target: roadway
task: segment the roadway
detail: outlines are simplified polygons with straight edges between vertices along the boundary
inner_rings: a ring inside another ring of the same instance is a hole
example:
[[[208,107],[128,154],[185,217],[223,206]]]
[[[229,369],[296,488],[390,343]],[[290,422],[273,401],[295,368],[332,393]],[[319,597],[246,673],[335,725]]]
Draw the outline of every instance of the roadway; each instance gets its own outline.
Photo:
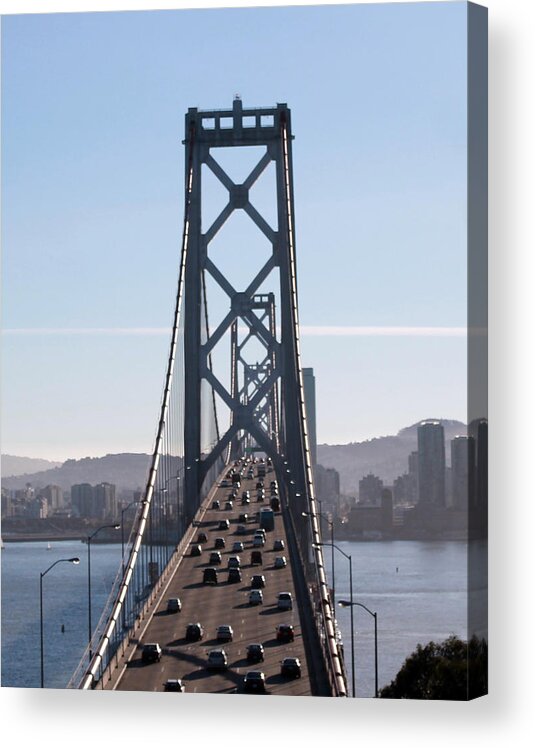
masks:
[[[250,561],[254,532],[259,526],[255,516],[261,507],[269,505],[270,481],[275,479],[274,470],[269,468],[264,479],[266,499],[257,501],[257,462],[253,479],[242,478],[238,496],[231,511],[224,508],[231,489],[218,486],[209,493],[204,514],[196,529],[194,536],[142,635],[136,650],[119,678],[116,689],[130,691],[162,691],[167,679],[179,678],[184,682],[186,693],[243,693],[243,677],[248,670],[260,670],[265,673],[266,693],[278,695],[311,695],[311,690],[288,544],[282,514],[275,512],[275,529],[267,532],[266,545],[262,548],[263,564],[252,566]],[[216,536],[225,538],[226,547],[220,550],[222,559],[218,571],[218,585],[203,584],[203,570],[211,565],[209,558]],[[253,574],[264,574],[263,605],[249,605],[250,578]],[[207,669],[208,651],[224,648],[228,658],[228,670],[215,672]],[[289,679],[280,675],[280,662],[285,657],[299,657],[301,664],[301,678]],[[158,642],[163,650],[160,662],[145,664],[141,658],[142,645],[149,642]],[[242,582],[228,583],[227,561],[232,554],[241,556]],[[264,647],[264,662],[251,663],[246,660],[246,646],[251,643],[261,643]],[[200,622],[204,628],[204,638],[197,643],[185,640],[186,625],[192,622]],[[294,642],[277,642],[276,629],[280,623],[290,623],[294,628]],[[233,642],[223,643],[216,641],[217,627],[224,624],[230,625],[234,631]],[[292,592],[293,610],[280,612],[277,607],[278,592]],[[200,532],[206,533],[207,541],[202,543],[202,556],[190,556],[192,545],[196,544]],[[176,613],[167,613],[167,600],[174,597],[181,598],[182,610]],[[237,535],[238,517],[243,511],[249,515],[245,535]],[[285,554],[288,564],[283,568],[274,568],[274,558]],[[274,539],[283,539],[285,550],[273,551]],[[250,490],[250,504],[242,505],[241,499],[243,490]],[[243,541],[244,551],[237,553],[231,549],[235,541]],[[229,530],[218,529],[221,519],[229,519]],[[221,509],[212,509],[213,499],[219,500]]]

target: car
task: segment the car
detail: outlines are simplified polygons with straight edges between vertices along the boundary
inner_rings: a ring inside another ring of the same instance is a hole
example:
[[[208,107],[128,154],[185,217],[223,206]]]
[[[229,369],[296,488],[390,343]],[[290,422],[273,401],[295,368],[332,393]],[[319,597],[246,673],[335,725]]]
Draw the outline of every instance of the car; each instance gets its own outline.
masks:
[[[254,479],[254,471],[251,469],[249,469],[247,473],[247,478],[250,480]]]
[[[287,564],[286,557],[284,556],[279,556],[275,558],[274,564],[274,568],[278,569],[283,568],[285,568]]]
[[[187,641],[197,641],[203,638],[204,634],[204,630],[200,622],[195,622],[187,624],[186,630],[185,637]]]
[[[240,535],[244,535],[247,534],[247,530],[245,526],[241,524],[237,526],[236,530],[236,534]]]
[[[175,692],[185,692],[185,686],[181,679],[168,679],[164,685],[164,691]]]
[[[207,666],[208,670],[226,670],[228,665],[228,659],[224,649],[213,649],[208,653]]]
[[[242,505],[246,505],[250,504],[250,499],[248,498],[242,498],[241,503]]]
[[[225,506],[225,510],[232,510],[233,508],[233,503],[230,499],[229,501],[226,501]]]
[[[212,510],[219,510],[220,508],[220,504],[219,500],[214,500],[212,503]]]
[[[277,600],[277,608],[280,610],[292,610],[293,606],[292,594],[289,592],[279,592]]]
[[[225,548],[226,543],[225,538],[221,537],[217,537],[215,538],[214,547],[216,549],[220,549]]]
[[[210,567],[203,570],[203,584],[218,584],[217,572],[215,568]]]
[[[226,488],[230,486],[230,481],[226,478],[221,481],[220,486],[222,488]]]
[[[248,514],[246,513],[240,513],[238,517],[238,522],[241,523],[246,524],[248,520]]]
[[[191,547],[191,556],[201,556],[202,554],[202,549],[201,545],[196,544]]]
[[[229,625],[220,625],[217,629],[216,633],[216,637],[217,641],[231,642],[233,639],[233,628]]]
[[[203,543],[207,542],[207,536],[205,532],[199,532],[197,539],[197,543]]]
[[[241,566],[241,560],[240,556],[234,555],[236,556],[229,556],[227,564],[227,568],[240,568]]]
[[[212,564],[221,564],[221,553],[218,551],[212,551],[210,554],[209,559],[209,563]]]
[[[275,489],[277,488],[277,484],[275,480],[271,480],[270,483],[270,487],[271,489],[275,488]]]
[[[258,589],[265,588],[265,584],[266,584],[264,575],[253,575],[251,578],[251,585],[250,585],[252,589]]]
[[[261,535],[257,535],[255,534],[253,538],[253,547],[257,548],[262,547],[265,545],[265,540],[263,536]]]
[[[180,612],[181,610],[181,602],[179,598],[169,598],[167,602],[167,612],[170,613]]]
[[[270,500],[270,504],[271,508],[274,512],[280,512],[280,501],[278,497],[274,496],[272,496]]]
[[[230,568],[228,571],[228,580],[227,578],[228,583],[234,583],[241,582],[242,580],[242,574],[240,569],[238,568]]]
[[[273,550],[276,551],[284,550],[285,546],[284,541],[281,539],[276,539],[274,542],[273,546]]]
[[[293,657],[286,657],[281,662],[281,669],[280,673],[282,677],[297,678],[301,678],[301,664],[299,658]]]
[[[263,481],[258,481],[256,484],[256,489],[263,489],[264,487]]]
[[[255,531],[255,535],[261,535],[264,539],[265,541],[266,537],[266,530],[263,528],[257,528]]]
[[[257,502],[262,502],[265,498],[265,494],[263,490],[259,490],[257,493]]]
[[[252,643],[247,646],[246,651],[247,662],[257,662],[264,661],[264,648],[262,644],[258,643]]]
[[[228,519],[224,519],[219,522],[218,529],[221,530],[228,530],[230,526],[230,523]]]
[[[244,490],[242,494],[242,499],[250,499],[250,494],[249,490]]]
[[[251,553],[251,565],[262,565],[263,562],[262,557],[262,552],[259,550],[253,550]]]
[[[250,591],[248,600],[250,605],[256,605],[263,604],[263,595],[261,589],[254,589]]]
[[[243,542],[239,541],[235,541],[237,542],[234,542],[232,548],[233,552],[237,552],[238,553],[243,552],[244,548]]]
[[[283,624],[278,625],[276,629],[276,638],[278,642],[286,643],[287,642],[294,642],[294,630],[292,624]]]
[[[159,643],[148,643],[143,646],[142,653],[142,662],[147,663],[157,662],[161,660],[162,651]]]
[[[250,671],[246,673],[244,678],[243,685],[244,691],[248,692],[259,693],[265,693],[265,677],[263,672],[259,671]]]

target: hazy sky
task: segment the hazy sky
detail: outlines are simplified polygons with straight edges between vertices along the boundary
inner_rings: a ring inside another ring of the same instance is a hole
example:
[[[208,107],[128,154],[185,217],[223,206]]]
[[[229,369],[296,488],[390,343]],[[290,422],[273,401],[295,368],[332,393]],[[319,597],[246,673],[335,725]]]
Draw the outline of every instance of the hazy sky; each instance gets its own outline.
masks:
[[[287,102],[292,110],[299,294],[303,365],[315,368],[319,442],[340,443],[391,433],[424,417],[466,418],[466,3],[431,3],[13,16],[2,18],[2,153],[3,337],[2,452],[54,459],[128,451],[152,451],[161,394],[177,278],[183,213],[183,117],[188,107],[229,108],[236,93],[247,107]]]

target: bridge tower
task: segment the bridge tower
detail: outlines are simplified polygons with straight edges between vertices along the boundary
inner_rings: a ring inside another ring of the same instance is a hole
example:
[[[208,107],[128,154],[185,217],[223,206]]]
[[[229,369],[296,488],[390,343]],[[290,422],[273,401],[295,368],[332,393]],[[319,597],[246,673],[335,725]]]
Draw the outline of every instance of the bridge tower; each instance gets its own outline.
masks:
[[[210,469],[221,455],[237,455],[247,439],[271,458],[286,487],[286,501],[296,517],[309,510],[308,500],[312,489],[312,477],[306,427],[298,326],[292,162],[291,113],[286,103],[270,108],[245,109],[237,97],[231,110],[200,111],[192,107],[186,114],[186,194],[188,218],[188,240],[185,261],[184,317],[185,423],[185,463],[190,467],[185,477],[185,499],[192,515],[197,507],[202,486]],[[211,243],[234,211],[243,211],[269,243],[270,256],[254,273],[245,287],[236,288],[232,277],[227,277],[216,264],[210,251]],[[229,426],[208,451],[202,451],[200,429],[203,417],[201,392],[203,380],[208,384],[232,413]],[[276,166],[276,226],[271,225],[252,203],[250,190],[271,162]],[[218,161],[218,149],[246,149],[262,145],[263,154],[244,181],[235,182]],[[203,226],[203,166],[209,169],[228,193],[228,202],[210,225]],[[206,332],[203,310],[206,276],[212,279],[227,297],[227,309],[221,321]],[[228,332],[231,338],[230,368],[230,388],[214,372],[210,358],[217,343]],[[262,345],[266,356],[255,364],[246,361],[242,348],[253,338]],[[301,521],[296,523],[303,552],[310,538],[306,524]],[[279,298],[280,328],[278,336],[275,321],[275,289]],[[269,276],[274,279],[272,290],[265,294],[259,290]],[[239,328],[245,329],[245,337],[239,341]]]

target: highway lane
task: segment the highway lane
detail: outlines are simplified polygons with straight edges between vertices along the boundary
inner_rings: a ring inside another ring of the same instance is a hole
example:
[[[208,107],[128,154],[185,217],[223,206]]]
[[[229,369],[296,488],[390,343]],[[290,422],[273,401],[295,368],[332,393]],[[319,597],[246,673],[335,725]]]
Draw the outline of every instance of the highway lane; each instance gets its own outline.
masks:
[[[263,566],[252,566],[250,562],[254,531],[260,526],[254,517],[261,507],[269,505],[269,483],[276,478],[272,469],[264,478],[266,499],[257,501],[256,483],[259,479],[255,472],[254,479],[243,478],[231,511],[224,508],[231,489],[221,487],[207,499],[208,506],[194,538],[143,635],[141,642],[119,681],[117,690],[162,691],[167,678],[181,678],[187,692],[243,693],[243,677],[248,670],[263,670],[268,694],[293,695],[311,695],[311,690],[285,530],[282,515],[275,513],[275,530],[267,532],[266,545],[262,548]],[[220,549],[222,560],[217,572],[218,585],[203,585],[203,570],[211,565],[208,558],[218,536],[225,539],[225,549]],[[219,672],[209,671],[206,666],[209,650],[223,648],[228,656],[228,670]],[[299,657],[303,676],[293,680],[280,676],[280,661],[285,657]],[[263,605],[249,605],[250,577],[254,574],[264,574]],[[142,644],[157,641],[163,650],[161,661],[150,664],[141,663]],[[239,555],[241,560],[242,582],[228,583],[227,561],[231,555]],[[265,661],[257,664],[246,662],[246,646],[251,643],[262,643],[265,651]],[[186,625],[191,622],[201,622],[205,636],[198,643],[185,640]],[[276,628],[279,623],[293,624],[295,637],[293,642],[281,643],[276,640]],[[291,591],[294,602],[292,611],[277,610],[277,594],[284,591]],[[224,624],[230,625],[234,632],[233,642],[221,643],[216,640],[217,627]],[[202,556],[190,556],[190,550],[201,531],[207,535],[207,541],[202,543]],[[167,613],[167,599],[179,597],[183,606],[181,612]],[[245,535],[237,535],[239,515],[245,511],[249,516]],[[281,555],[286,555],[289,564],[284,568],[274,569],[274,558]],[[251,503],[243,506],[241,499],[243,490],[250,490]],[[285,550],[273,551],[274,539],[283,539]],[[244,551],[238,554],[231,549],[236,540],[244,543]],[[221,519],[229,519],[229,530],[218,529]],[[214,498],[220,501],[221,509],[211,509]]]

